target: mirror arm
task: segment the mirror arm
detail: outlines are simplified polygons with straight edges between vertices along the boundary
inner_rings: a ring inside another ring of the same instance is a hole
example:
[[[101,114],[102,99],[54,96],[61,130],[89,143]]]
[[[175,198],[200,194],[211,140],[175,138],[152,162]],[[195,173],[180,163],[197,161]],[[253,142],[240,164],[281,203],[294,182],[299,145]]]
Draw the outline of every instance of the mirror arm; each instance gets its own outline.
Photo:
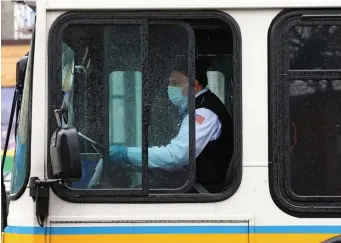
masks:
[[[62,127],[61,117],[62,111],[62,109],[57,109],[55,110],[54,111],[55,116],[57,123],[58,127]]]
[[[51,185],[56,183],[60,183],[64,182],[60,179],[53,179],[41,180],[37,177],[31,177],[29,183],[28,188],[30,189],[29,194],[31,198],[32,196],[33,201],[36,202],[36,214],[38,223],[42,228],[44,225],[44,223],[49,213],[49,190]]]

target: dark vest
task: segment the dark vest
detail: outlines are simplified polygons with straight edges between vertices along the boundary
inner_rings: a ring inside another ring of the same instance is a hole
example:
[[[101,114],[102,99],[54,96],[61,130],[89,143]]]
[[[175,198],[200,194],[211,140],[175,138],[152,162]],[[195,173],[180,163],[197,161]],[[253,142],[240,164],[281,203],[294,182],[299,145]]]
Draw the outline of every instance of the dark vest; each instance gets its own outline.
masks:
[[[209,90],[195,98],[195,109],[204,108],[208,109],[218,116],[218,118],[221,123],[221,133],[218,139],[209,142],[201,153],[196,159],[196,177],[195,181],[203,185],[211,193],[219,192],[228,185],[226,179],[227,171],[233,152],[233,123],[230,115],[224,105],[216,95]],[[188,179],[188,169],[181,170],[170,172],[158,169],[151,169],[149,175],[149,186],[152,188],[171,188],[173,189],[183,187]]]
[[[209,142],[196,160],[196,181],[204,186],[209,192],[220,192],[225,187],[227,182],[226,177],[228,168],[233,152],[233,124],[232,119],[225,106],[215,94],[209,90],[196,98],[196,109],[205,108],[211,111],[218,116],[218,118],[221,124],[221,133],[218,139]]]

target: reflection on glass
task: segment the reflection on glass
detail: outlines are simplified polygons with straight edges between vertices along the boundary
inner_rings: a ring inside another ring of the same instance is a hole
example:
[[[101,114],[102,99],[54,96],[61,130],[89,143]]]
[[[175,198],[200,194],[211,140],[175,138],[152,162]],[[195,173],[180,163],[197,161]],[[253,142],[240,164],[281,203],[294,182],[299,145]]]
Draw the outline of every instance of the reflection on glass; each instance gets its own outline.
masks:
[[[8,127],[9,125],[9,121],[11,109],[15,88],[9,87],[2,87],[1,90],[1,156],[3,156]],[[6,184],[6,191],[9,191],[10,188],[8,187],[7,183],[10,183],[12,175],[12,171],[14,159],[15,147],[16,146],[15,142],[14,125],[17,122],[14,116],[8,146],[5,161],[3,173],[4,180]]]
[[[341,178],[339,174],[341,170],[341,132],[340,128],[341,124],[341,80],[291,80],[289,90],[290,112],[290,141],[291,145],[290,162],[290,182],[293,192],[302,196],[337,196],[341,195]]]
[[[173,66],[181,66],[183,73],[188,73],[188,44],[189,35],[186,29],[180,25],[151,25],[149,28],[149,65],[150,69],[149,80],[151,84],[148,93],[151,105],[149,135],[148,133],[149,147],[148,155],[150,172],[149,175],[149,186],[153,189],[174,189],[183,187],[187,183],[189,176],[188,170],[189,160],[189,142],[188,129],[189,125],[188,114],[188,78],[172,72]]]
[[[207,73],[208,83],[207,87],[215,94],[216,94],[219,99],[225,104],[225,79],[224,75],[220,72],[216,71],[208,71]]]
[[[16,140],[16,144],[14,160],[12,173],[11,184],[11,194],[17,194],[23,186],[25,182],[25,178],[27,173],[27,164],[29,159],[30,151],[30,128],[29,123],[30,115],[29,117],[30,101],[30,95],[32,66],[33,59],[32,55],[29,55],[28,60],[27,68],[25,73],[23,94],[18,127]]]
[[[219,55],[207,57],[210,61],[210,65],[209,65],[207,73],[208,83],[207,87],[220,99],[227,109],[230,115],[233,116],[233,56],[229,54],[228,55],[224,54],[225,55]]]
[[[341,26],[336,26],[327,25],[323,26],[295,26],[290,29],[287,36],[288,42],[285,49],[289,57],[289,63],[290,69],[297,69],[301,70],[308,69],[340,69],[341,65]]]
[[[64,41],[62,51],[62,78],[63,96],[67,96],[73,109],[69,110],[69,115],[73,120],[69,125],[76,127],[78,132],[84,134],[79,139],[82,163],[82,177],[79,181],[71,183],[70,187],[78,189],[124,188],[141,187],[141,175],[139,168],[131,168],[129,162],[124,154],[129,146],[142,146],[142,89],[141,44],[142,34],[140,25],[121,24],[123,25],[100,26],[90,25],[70,25],[64,30],[63,37]],[[84,138],[84,136],[96,142],[96,145]],[[106,151],[109,156],[104,156]]]
[[[149,110],[148,145],[148,167],[149,187],[161,189],[166,188],[179,188],[185,185],[188,180],[189,149],[187,97],[183,97],[183,103],[179,106],[174,105],[170,97],[168,88],[172,74],[171,70],[179,59],[184,60],[184,71],[188,72],[188,42],[189,37],[186,29],[179,25],[159,25],[153,24],[148,26],[148,43],[141,42],[143,38],[141,25],[136,24],[118,24],[104,26],[80,25],[71,25],[64,30],[63,65],[62,79],[69,77],[69,82],[63,81],[63,92],[72,90],[72,112],[73,124],[79,132],[98,143],[94,144],[83,138],[79,138],[82,162],[83,176],[79,181],[71,184],[71,188],[84,189],[127,189],[131,188],[138,189],[142,187],[142,102],[144,98],[144,105],[148,105]],[[144,44],[148,44],[148,74],[146,80],[142,80],[142,48]],[[174,150],[169,151],[181,129],[184,135]],[[184,79],[187,83],[183,83],[184,89],[188,91],[188,79]],[[142,98],[142,83],[146,88],[146,92]],[[176,88],[172,90],[180,91]],[[182,94],[178,92],[174,95]]]
[[[142,30],[140,26],[136,25],[117,25],[106,27],[104,31],[104,56],[106,57],[104,65],[108,68],[109,72],[109,90],[109,124],[109,157],[107,162],[109,173],[104,174],[105,180],[109,182],[108,186],[112,188],[141,188],[142,184],[141,168],[142,160],[142,152],[134,155],[138,161],[135,165],[131,163],[129,148],[141,146],[142,142],[142,90],[141,86],[142,82],[142,65],[141,54],[142,44],[141,40]]]
[[[74,65],[74,51],[68,45],[63,42],[62,45],[62,89],[64,93],[64,97],[63,97],[67,103],[68,111],[67,120],[66,122],[63,118],[62,122],[63,126],[67,126],[72,127],[73,121],[73,90],[74,74],[75,70]]]
[[[111,157],[109,163],[113,163],[115,167],[116,172],[112,176],[111,181],[117,180],[117,173],[121,173],[123,178],[119,179],[119,183],[121,187],[136,188],[140,188],[142,184],[142,174],[140,170],[142,161],[142,151],[135,155],[140,163],[137,164],[135,169],[124,172],[124,165],[130,165],[129,156],[129,147],[137,147],[141,148],[142,144],[142,87],[142,77],[141,72],[119,71],[115,71],[110,74],[109,83],[109,95],[110,99],[109,106],[110,122],[109,120],[110,137],[109,141]],[[127,181],[126,185],[121,184],[122,181]],[[130,175],[130,180],[125,180]],[[127,153],[124,157],[124,149]],[[118,163],[123,166],[115,166]]]

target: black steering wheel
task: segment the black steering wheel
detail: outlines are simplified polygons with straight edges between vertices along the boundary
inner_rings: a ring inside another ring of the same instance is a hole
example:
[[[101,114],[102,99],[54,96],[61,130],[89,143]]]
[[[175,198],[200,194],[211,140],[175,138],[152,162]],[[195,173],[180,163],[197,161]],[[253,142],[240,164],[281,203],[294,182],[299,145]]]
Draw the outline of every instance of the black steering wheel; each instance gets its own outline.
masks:
[[[129,161],[120,161],[120,163],[111,163],[110,159],[105,161],[103,154],[104,154],[104,146],[90,138],[79,132],[78,131],[78,136],[83,139],[89,142],[100,158],[93,176],[100,177],[99,181],[91,188],[101,189],[100,188],[106,189],[109,188],[128,188],[132,180],[132,176],[138,172],[139,168],[130,164]],[[90,182],[91,183],[93,178],[92,178]]]

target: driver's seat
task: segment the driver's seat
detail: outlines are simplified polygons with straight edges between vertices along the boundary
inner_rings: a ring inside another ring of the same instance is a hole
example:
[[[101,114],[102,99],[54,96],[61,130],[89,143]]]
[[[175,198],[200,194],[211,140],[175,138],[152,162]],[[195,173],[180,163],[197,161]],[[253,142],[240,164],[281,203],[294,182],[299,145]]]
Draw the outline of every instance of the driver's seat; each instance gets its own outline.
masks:
[[[229,187],[232,183],[234,178],[234,173],[236,168],[235,163],[234,155],[233,154],[229,164],[226,174],[224,185],[225,185],[224,190],[223,188],[222,192],[229,188]],[[210,194],[206,188],[201,184],[197,182],[195,182],[193,186],[193,187],[196,191],[197,192],[203,194]]]

